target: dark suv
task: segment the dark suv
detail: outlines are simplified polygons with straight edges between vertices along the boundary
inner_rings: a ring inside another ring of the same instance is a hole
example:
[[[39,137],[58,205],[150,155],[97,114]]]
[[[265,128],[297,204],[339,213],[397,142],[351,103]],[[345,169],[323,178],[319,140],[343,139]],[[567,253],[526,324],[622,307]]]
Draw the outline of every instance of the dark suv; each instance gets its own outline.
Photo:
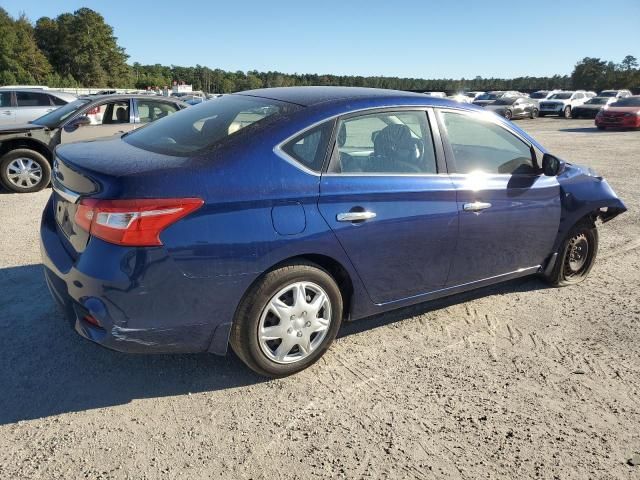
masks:
[[[143,95],[108,95],[103,96],[79,98],[29,123],[0,126],[0,182],[6,189],[20,193],[33,192],[45,188],[50,182],[52,161],[54,148],[59,144],[96,139],[125,133],[145,124],[172,114],[188,106],[181,100]]]

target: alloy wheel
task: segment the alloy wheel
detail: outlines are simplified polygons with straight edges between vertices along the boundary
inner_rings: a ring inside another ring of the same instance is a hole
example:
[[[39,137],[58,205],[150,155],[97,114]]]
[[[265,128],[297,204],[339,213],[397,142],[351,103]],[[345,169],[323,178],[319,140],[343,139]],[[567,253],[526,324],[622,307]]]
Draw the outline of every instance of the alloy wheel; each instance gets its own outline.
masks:
[[[296,282],[283,288],[272,297],[263,310],[258,327],[258,339],[261,350],[269,359],[277,363],[285,364],[298,362],[306,358],[320,346],[329,331],[331,320],[331,303],[327,294],[319,285],[311,282]]]
[[[8,180],[14,185],[22,189],[34,187],[42,181],[42,176],[43,174],[41,166],[35,161],[29,158],[23,157],[15,159],[8,164],[6,168],[6,175]]]

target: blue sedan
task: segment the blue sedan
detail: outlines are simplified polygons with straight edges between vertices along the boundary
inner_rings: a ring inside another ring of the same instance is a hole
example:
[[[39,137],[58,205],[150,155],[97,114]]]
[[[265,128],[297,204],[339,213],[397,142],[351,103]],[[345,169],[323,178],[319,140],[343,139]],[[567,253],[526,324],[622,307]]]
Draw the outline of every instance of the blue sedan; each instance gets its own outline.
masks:
[[[278,377],[298,372],[320,359],[344,322],[535,273],[557,287],[581,282],[592,268],[598,247],[596,221],[605,222],[627,210],[605,180],[587,168],[565,162],[549,153],[517,126],[477,107],[422,95],[385,90],[331,87],[295,87],[249,91],[204,102],[116,139],[65,145],[56,150],[52,195],[41,218],[41,246],[47,284],[78,334],[108,348],[126,352],[210,352],[225,355],[229,345],[250,368],[263,375]]]

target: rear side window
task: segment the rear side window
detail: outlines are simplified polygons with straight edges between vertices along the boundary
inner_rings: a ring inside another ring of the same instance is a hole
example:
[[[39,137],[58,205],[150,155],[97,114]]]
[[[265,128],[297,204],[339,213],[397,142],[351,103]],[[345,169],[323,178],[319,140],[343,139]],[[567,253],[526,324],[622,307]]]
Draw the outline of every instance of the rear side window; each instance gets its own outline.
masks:
[[[126,142],[136,147],[162,154],[180,156],[187,156],[197,154],[210,148],[227,138],[237,134],[248,127],[257,127],[289,113],[299,110],[304,107],[271,99],[234,94],[224,96],[214,101],[207,101],[186,109],[159,121],[154,122],[123,137]]]
[[[505,129],[486,119],[475,116],[450,112],[442,112],[441,116],[454,157],[456,172],[464,174],[475,173],[504,174],[530,174],[535,173],[531,151],[528,145]]]
[[[333,122],[328,122],[307,131],[290,141],[282,147],[283,151],[307,168],[317,172],[321,171],[326,154],[328,141],[333,127]]]
[[[332,157],[330,171],[334,173],[357,174],[433,174],[437,173],[433,142],[425,111],[403,111],[361,115],[341,120],[338,124],[335,147]]]
[[[48,95],[42,93],[32,92],[16,92],[17,103],[18,107],[34,107],[51,106],[51,102]]]

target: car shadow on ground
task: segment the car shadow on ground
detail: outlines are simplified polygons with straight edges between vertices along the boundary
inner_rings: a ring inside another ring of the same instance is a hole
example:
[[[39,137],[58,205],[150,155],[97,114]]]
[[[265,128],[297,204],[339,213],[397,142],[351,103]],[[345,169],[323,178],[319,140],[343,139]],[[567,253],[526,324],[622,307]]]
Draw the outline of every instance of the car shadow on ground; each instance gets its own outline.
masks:
[[[224,357],[206,354],[190,355],[138,355],[119,353],[102,348],[78,336],[55,306],[46,287],[40,264],[0,269],[0,411],[0,425],[66,413],[125,404],[135,399],[150,398],[229,389],[263,382],[268,380],[254,374],[232,353]],[[543,288],[545,284],[535,279],[522,279],[447,298],[344,324],[340,333],[342,337],[403,320],[423,313],[484,296]]]
[[[354,334],[395,323],[401,321],[430,312],[434,312],[455,305],[481,298],[497,295],[546,289],[551,287],[535,276],[531,276],[513,280],[442,298],[395,310],[363,319],[344,323],[337,337],[342,337]]]

